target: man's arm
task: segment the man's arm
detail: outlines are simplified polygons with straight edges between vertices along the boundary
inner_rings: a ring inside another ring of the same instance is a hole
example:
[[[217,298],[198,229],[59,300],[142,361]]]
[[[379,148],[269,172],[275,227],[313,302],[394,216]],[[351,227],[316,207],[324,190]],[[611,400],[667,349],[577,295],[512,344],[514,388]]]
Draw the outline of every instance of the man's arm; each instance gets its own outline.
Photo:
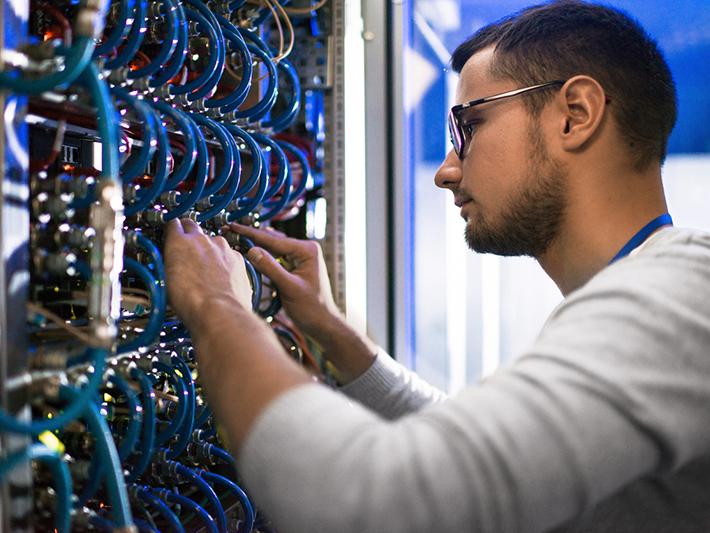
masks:
[[[165,262],[168,292],[171,305],[183,320],[190,331],[198,359],[200,378],[210,405],[225,428],[233,451],[239,450],[251,426],[267,405],[284,392],[312,381],[309,375],[286,355],[285,351],[272,331],[250,308],[251,292],[242,257],[231,249],[223,237],[207,237],[195,222],[187,220],[169,222],[166,229]]]

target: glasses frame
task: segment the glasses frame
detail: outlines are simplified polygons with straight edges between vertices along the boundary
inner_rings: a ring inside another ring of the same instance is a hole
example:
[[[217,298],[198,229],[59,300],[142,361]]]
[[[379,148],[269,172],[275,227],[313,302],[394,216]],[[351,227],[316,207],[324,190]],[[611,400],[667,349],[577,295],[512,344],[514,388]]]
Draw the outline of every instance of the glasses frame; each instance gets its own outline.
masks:
[[[502,93],[473,100],[466,103],[456,105],[451,108],[448,115],[448,125],[451,143],[459,159],[463,160],[466,149],[472,135],[466,135],[463,129],[471,123],[462,121],[461,114],[464,111],[478,105],[512,97],[532,91],[566,83],[566,80],[555,80]]]

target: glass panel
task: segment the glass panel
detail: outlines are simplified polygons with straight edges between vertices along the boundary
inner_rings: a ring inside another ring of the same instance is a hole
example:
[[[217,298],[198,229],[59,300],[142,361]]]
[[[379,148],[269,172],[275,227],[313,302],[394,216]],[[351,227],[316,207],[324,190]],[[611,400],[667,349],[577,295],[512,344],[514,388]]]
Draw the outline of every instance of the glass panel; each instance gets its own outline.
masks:
[[[503,258],[478,255],[467,250],[463,238],[463,224],[448,192],[434,187],[433,175],[449,148],[446,116],[453,99],[457,77],[447,69],[451,51],[478,28],[533,3],[521,0],[407,0],[405,11],[412,19],[405,22],[404,76],[406,129],[406,180],[412,194],[406,226],[409,271],[404,285],[410,289],[408,305],[414,307],[407,324],[408,351],[414,354],[411,365],[429,381],[452,392],[514,359],[531,344],[552,308],[562,299],[557,289],[533,259]],[[707,208],[710,155],[686,155],[710,153],[710,90],[710,32],[710,11],[705,0],[681,0],[674,3],[673,17],[668,16],[668,0],[619,0],[607,2],[634,15],[663,48],[677,83],[680,107],[678,123],[669,144],[670,155],[664,168],[669,204],[678,225],[710,228],[710,212]]]

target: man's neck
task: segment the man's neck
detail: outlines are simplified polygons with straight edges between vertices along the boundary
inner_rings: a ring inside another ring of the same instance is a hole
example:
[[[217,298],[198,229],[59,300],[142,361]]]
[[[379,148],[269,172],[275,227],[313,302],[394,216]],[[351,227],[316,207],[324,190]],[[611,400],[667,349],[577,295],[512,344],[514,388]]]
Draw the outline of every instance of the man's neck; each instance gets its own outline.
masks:
[[[657,174],[644,177],[632,176],[620,187],[618,182],[590,190],[573,191],[563,225],[558,235],[544,255],[538,258],[539,263],[565,296],[583,285],[604,268],[634,235],[653,219],[667,212],[667,208],[660,176],[660,169]]]

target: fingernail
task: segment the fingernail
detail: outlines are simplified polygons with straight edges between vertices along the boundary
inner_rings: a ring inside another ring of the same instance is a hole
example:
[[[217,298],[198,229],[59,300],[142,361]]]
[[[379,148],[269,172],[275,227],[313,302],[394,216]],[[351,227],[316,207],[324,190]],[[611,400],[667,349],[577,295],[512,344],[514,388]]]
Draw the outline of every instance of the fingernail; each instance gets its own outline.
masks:
[[[247,253],[247,257],[252,263],[256,263],[262,259],[263,255],[263,251],[257,248],[251,248]]]

